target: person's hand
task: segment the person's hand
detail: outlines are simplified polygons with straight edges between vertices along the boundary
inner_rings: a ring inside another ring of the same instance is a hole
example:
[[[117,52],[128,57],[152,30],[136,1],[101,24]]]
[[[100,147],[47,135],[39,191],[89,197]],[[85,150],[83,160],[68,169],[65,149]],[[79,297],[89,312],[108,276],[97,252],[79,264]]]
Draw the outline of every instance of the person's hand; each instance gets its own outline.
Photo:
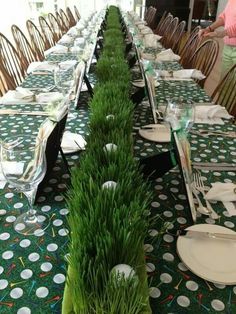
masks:
[[[199,30],[198,35],[200,38],[204,37],[209,33],[212,31],[208,28],[210,27],[207,27],[207,28]]]

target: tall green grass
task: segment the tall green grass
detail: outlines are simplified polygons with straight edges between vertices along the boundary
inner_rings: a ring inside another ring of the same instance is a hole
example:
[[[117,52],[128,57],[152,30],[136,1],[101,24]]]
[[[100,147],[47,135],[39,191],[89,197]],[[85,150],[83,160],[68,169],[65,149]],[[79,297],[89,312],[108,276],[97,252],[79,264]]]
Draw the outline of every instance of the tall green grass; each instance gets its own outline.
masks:
[[[149,313],[146,278],[144,263],[143,243],[149,223],[145,214],[150,202],[151,197],[148,186],[144,182],[137,163],[133,157],[132,123],[133,115],[133,104],[129,99],[130,75],[127,63],[124,57],[124,42],[118,9],[112,6],[109,10],[106,23],[107,29],[104,33],[104,48],[96,69],[98,80],[93,98],[90,104],[90,121],[89,125],[90,133],[87,139],[86,153],[82,159],[79,167],[73,170],[72,177],[72,187],[68,194],[67,201],[70,212],[68,220],[70,228],[69,264],[72,271],[68,276],[67,284],[75,313],[93,314],[126,314]],[[116,264],[128,264],[135,270],[135,277],[126,279],[123,277],[119,279],[110,272]],[[107,181],[115,181],[117,184],[115,189],[103,189],[103,184]],[[104,148],[107,143],[112,143],[118,146],[116,150],[108,151]],[[110,53],[113,35],[116,49],[113,54]]]

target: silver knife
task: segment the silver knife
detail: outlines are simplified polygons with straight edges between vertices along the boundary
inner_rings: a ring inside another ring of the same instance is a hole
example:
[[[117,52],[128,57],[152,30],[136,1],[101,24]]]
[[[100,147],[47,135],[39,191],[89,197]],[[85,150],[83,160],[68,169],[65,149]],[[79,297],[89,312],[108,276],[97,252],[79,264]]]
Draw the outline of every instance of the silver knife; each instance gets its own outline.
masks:
[[[178,236],[186,236],[192,238],[207,238],[214,239],[231,240],[236,240],[236,233],[234,234],[218,233],[201,231],[189,230],[178,230],[177,233]]]

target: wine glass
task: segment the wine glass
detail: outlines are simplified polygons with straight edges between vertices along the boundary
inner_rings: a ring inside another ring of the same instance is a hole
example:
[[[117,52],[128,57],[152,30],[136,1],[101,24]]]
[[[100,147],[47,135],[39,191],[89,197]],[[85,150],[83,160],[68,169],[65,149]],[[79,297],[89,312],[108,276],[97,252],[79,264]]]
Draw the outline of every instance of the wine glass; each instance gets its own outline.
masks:
[[[38,216],[33,208],[37,187],[44,177],[46,172],[45,145],[45,141],[31,135],[19,135],[17,136],[12,136],[5,139],[1,142],[0,161],[2,172],[5,178],[11,186],[24,193],[28,200],[29,205],[29,209],[25,212],[18,216],[14,223],[14,229],[19,233],[26,235],[34,234],[36,230],[43,230],[47,228],[49,224],[49,217],[44,214]]]
[[[58,65],[54,71],[54,81],[55,85],[60,92],[65,96],[71,93],[74,82],[74,66],[66,66],[59,64]]]
[[[168,99],[166,109],[164,115],[164,120],[169,123],[174,131],[180,131],[186,134],[189,132],[194,123],[195,108],[193,102],[190,100],[185,100],[181,97],[178,98]]]
[[[55,85],[57,88],[63,95],[66,99],[72,100],[74,99],[74,95],[73,95],[75,87],[75,79],[76,81],[75,73],[75,69],[74,65],[72,66],[58,64],[58,66],[54,71],[54,81]],[[73,119],[77,117],[73,114],[69,112],[68,114],[68,118]],[[66,103],[69,105],[69,102]],[[69,111],[69,106],[68,109]]]

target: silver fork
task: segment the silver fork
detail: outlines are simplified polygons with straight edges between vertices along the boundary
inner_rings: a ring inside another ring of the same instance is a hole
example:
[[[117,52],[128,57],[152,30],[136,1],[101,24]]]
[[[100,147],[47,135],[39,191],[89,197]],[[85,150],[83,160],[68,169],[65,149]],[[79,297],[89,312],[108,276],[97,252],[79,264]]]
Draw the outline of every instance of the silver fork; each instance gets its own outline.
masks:
[[[201,193],[204,198],[205,199],[205,194],[206,196],[204,183],[203,181],[200,174],[198,173],[194,173],[193,177],[194,179],[194,183],[196,190],[197,190]],[[217,219],[221,217],[214,211],[214,210],[208,200],[205,200],[206,206],[209,211],[209,214],[212,219]]]

